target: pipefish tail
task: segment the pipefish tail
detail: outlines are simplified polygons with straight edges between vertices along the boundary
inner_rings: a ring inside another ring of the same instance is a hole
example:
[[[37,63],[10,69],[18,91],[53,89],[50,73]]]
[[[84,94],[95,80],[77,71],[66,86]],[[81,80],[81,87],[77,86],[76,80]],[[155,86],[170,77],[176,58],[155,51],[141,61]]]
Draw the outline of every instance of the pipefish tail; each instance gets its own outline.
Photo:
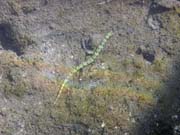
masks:
[[[93,53],[93,55],[86,61],[82,63],[74,68],[73,69],[68,75],[63,82],[62,85],[61,85],[56,98],[54,102],[54,104],[56,104],[58,100],[59,99],[64,87],[65,87],[65,86],[74,74],[76,73],[85,67],[89,65],[95,61],[99,55],[100,53],[103,49],[105,45],[110,38],[111,36],[112,38],[113,33],[111,32],[107,33],[106,35],[97,48]]]

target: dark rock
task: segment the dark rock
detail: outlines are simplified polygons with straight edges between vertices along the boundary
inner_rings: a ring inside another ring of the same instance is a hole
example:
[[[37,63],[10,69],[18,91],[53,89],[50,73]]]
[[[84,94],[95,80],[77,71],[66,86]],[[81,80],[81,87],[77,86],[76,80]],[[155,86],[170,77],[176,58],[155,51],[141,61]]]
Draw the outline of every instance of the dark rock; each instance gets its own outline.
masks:
[[[141,55],[142,55],[144,59],[152,63],[155,59],[155,51],[154,50],[150,50],[143,48],[139,47],[138,49],[137,47],[136,54]]]
[[[151,3],[149,11],[149,15],[161,13],[172,10],[173,9],[176,7],[180,7],[180,1],[178,0],[155,0]]]
[[[25,35],[21,35],[19,32],[14,29],[13,25],[7,22],[4,22],[0,23],[0,41],[3,49],[8,50],[10,50],[14,52],[19,56],[23,54],[24,49],[29,45],[34,43],[35,42],[30,39],[30,38]]]
[[[136,50],[136,54],[138,54],[138,55],[142,54],[142,49],[140,47]]]
[[[151,15],[165,12],[170,10],[170,8],[166,7],[163,6],[157,3],[153,2],[150,6],[149,13],[149,15]]]
[[[89,55],[92,54],[93,54],[92,40],[93,39],[89,36],[84,38],[81,40],[81,46],[85,52],[85,53]]]
[[[161,6],[167,8],[171,9],[172,8],[176,7],[180,7],[180,1],[178,0],[155,0],[156,3]]]
[[[180,133],[180,125],[177,125],[175,126],[173,132],[174,130],[174,135],[179,135]]]
[[[34,12],[32,11],[36,11],[36,8],[27,6],[23,6],[25,7],[22,7],[22,10],[24,14],[28,14]]]
[[[143,58],[148,61],[152,63],[155,59],[155,52],[148,51],[144,51],[143,53],[142,51]]]
[[[152,129],[151,133],[159,135],[173,135],[173,129],[171,124],[163,120],[157,120],[159,121],[155,121],[153,125],[151,125],[151,126],[153,130]]]

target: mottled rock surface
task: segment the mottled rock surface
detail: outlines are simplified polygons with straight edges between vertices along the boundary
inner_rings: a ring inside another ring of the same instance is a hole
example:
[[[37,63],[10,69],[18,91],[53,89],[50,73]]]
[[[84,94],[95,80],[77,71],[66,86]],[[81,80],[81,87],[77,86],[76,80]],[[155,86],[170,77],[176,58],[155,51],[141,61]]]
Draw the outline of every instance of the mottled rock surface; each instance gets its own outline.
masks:
[[[0,0],[0,135],[111,135],[178,135],[180,130],[180,95],[179,91],[180,65],[179,57],[180,49],[180,9],[178,0],[85,0]],[[53,104],[62,83],[74,67],[77,66],[92,56],[93,49],[97,48],[106,33],[112,31],[114,35],[108,41],[105,47],[97,59],[94,63],[84,68],[72,77],[63,90],[57,104]]]

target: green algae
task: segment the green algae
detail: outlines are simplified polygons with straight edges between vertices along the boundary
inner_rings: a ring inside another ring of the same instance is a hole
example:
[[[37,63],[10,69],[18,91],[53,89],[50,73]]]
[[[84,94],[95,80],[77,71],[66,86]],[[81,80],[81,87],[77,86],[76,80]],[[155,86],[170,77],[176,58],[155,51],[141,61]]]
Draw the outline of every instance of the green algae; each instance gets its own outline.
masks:
[[[27,91],[29,84],[22,79],[21,80],[22,75],[21,77],[18,73],[16,74],[8,74],[6,78],[8,79],[4,79],[1,84],[2,88],[3,89],[6,96],[14,95],[15,96],[19,98],[23,97],[24,95]]]
[[[177,13],[178,12],[173,11],[166,13],[162,14],[160,18],[161,18],[162,22],[161,20],[163,28],[164,29],[169,32],[173,35],[175,35],[178,39],[180,36],[180,19]]]
[[[117,57],[110,54],[102,54],[107,57],[101,57],[97,64],[92,65],[88,70],[83,70],[82,76],[80,76],[82,80],[85,79],[90,83],[90,80],[104,80],[106,81],[96,86],[91,90],[87,89],[87,86],[81,87],[75,87],[73,84],[65,87],[59,100],[57,105],[51,110],[52,116],[56,121],[56,124],[59,125],[63,123],[71,123],[75,124],[80,123],[86,125],[91,129],[96,129],[98,131],[102,131],[102,123],[105,123],[105,129],[109,132],[116,127],[116,128],[125,127],[128,125],[133,125],[131,121],[132,118],[129,115],[130,111],[128,108],[129,104],[125,102],[132,102],[134,107],[137,103],[139,107],[138,109],[151,107],[156,104],[156,97],[155,93],[161,89],[161,81],[151,75],[151,73],[155,71],[157,72],[164,73],[167,63],[163,59],[159,59],[150,65],[146,66],[146,63],[141,56],[134,55],[134,57],[127,58],[124,60],[129,61],[128,64],[124,64],[118,61]],[[27,65],[27,67],[40,66],[39,69],[41,68],[41,64],[37,64],[42,61],[31,60],[29,61],[18,59],[11,60],[13,58],[9,56],[5,56],[9,62],[1,60],[4,66],[8,67],[6,81],[3,82],[6,95],[9,96],[15,95],[17,97],[22,97],[27,91],[27,87],[30,85],[34,85],[29,82],[25,82],[21,79],[22,75],[19,69],[23,65]],[[36,77],[35,82],[41,83],[45,85],[42,77]],[[63,82],[62,80],[53,80],[57,82],[54,85],[60,86]],[[39,120],[39,125],[46,124],[45,120],[41,119],[43,120]],[[38,89],[51,89],[49,85]],[[71,82],[78,80],[77,74]],[[101,62],[104,63],[103,66],[106,65],[104,69],[102,66]],[[36,61],[36,64],[34,65],[32,61]],[[160,69],[155,69],[160,67]],[[101,133],[98,132],[97,135]],[[154,67],[156,64],[156,68]]]
[[[168,67],[167,62],[165,59],[156,59],[153,63],[153,71],[157,72],[164,73],[167,71],[167,65]]]

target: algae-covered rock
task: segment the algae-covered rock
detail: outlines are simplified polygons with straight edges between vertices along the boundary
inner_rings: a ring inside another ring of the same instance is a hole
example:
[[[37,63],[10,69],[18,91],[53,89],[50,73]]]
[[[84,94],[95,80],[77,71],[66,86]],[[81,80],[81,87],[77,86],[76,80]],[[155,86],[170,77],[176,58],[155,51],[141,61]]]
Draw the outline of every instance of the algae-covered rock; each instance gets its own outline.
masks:
[[[0,22],[0,41],[2,48],[6,50],[10,50],[14,52],[18,55],[22,55],[23,54],[25,49],[31,45],[35,43],[34,42],[31,38],[24,34],[20,34],[14,27],[16,26],[12,26],[14,25],[8,22]]]
[[[28,84],[27,83],[24,79],[23,75],[23,71],[22,71],[19,69],[14,68],[12,69],[9,71],[8,70],[9,74],[8,72],[6,78],[8,79],[3,82],[2,83],[4,91],[7,96],[10,95],[14,95],[18,97],[23,97],[23,96],[28,88]]]
[[[180,2],[177,0],[170,0],[172,1],[168,0],[155,0],[155,2],[156,2],[162,6],[169,8],[172,8],[178,6],[176,7],[180,7]]]
[[[74,1],[60,0],[1,0],[0,3],[0,134],[7,135],[50,135],[130,135],[155,135],[178,134],[179,124],[179,70],[178,55],[180,47],[179,30],[180,25],[178,0],[149,0],[145,1],[141,0],[96,0],[86,1],[78,0]],[[73,69],[85,62],[91,57],[103,38],[108,32],[112,32],[113,36],[109,39],[97,58],[92,64],[85,67],[75,74],[71,75]],[[53,104],[59,91],[61,96],[58,99],[57,104]],[[61,89],[63,82],[67,78],[69,79],[63,89]]]

